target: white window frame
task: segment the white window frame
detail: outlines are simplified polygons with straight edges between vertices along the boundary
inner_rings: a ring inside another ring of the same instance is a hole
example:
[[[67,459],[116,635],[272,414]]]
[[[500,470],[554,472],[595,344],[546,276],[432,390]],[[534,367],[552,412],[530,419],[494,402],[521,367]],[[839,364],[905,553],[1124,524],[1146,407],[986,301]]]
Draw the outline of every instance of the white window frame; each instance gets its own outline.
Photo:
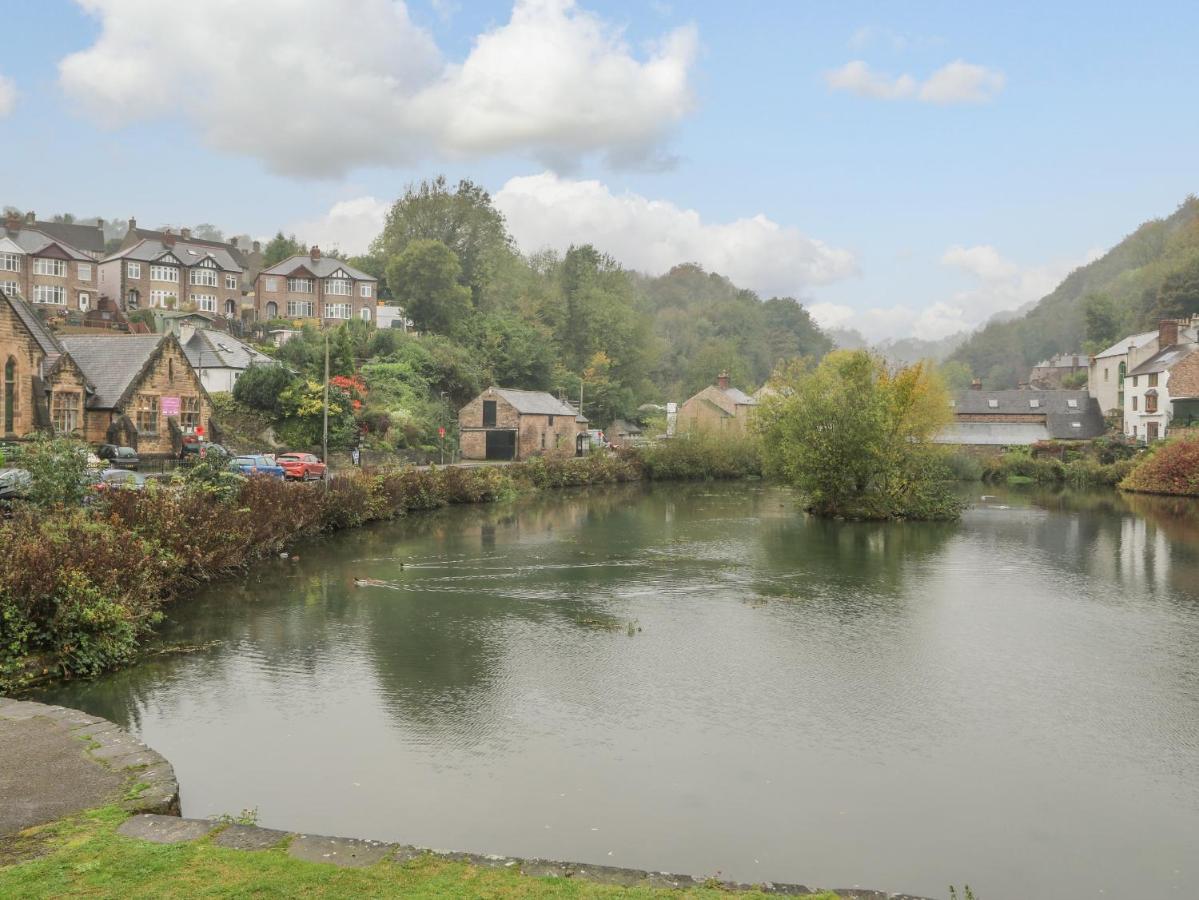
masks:
[[[34,261],[33,274],[58,277],[67,277],[67,264],[65,260],[39,257],[35,257]]]
[[[350,319],[352,314],[352,308],[350,303],[326,303],[324,306],[324,318],[329,319]]]
[[[22,254],[14,253],[0,253],[0,271],[17,272],[21,272],[21,262]]]
[[[189,280],[191,285],[209,287],[217,287],[219,283],[217,272],[211,268],[201,265],[191,269]]]
[[[227,290],[236,290],[238,287],[238,280],[236,274],[226,274],[225,279],[225,286]]]
[[[162,308],[166,309],[173,308],[174,304],[178,302],[178,292],[166,290],[151,290],[149,304],[150,308]],[[172,301],[171,305],[166,304],[168,299]]]
[[[370,298],[372,295],[372,285],[369,283],[360,283],[360,296],[364,298]]]
[[[352,296],[352,281],[342,278],[330,278],[326,280],[325,289],[325,294],[331,296]]]
[[[313,281],[309,278],[289,278],[287,280],[287,291],[290,293],[313,293]]]
[[[286,318],[292,319],[301,318],[314,318],[315,314],[315,301],[309,300],[287,300],[287,313]],[[305,311],[298,311],[302,308]]]
[[[372,320],[372,315],[370,307],[362,307],[360,311],[360,316],[362,320],[368,322]]]
[[[16,281],[0,281],[0,291],[4,292],[6,296],[13,297],[20,297],[20,284]]]
[[[67,302],[66,288],[61,285],[34,285],[34,303],[38,304],[49,305],[65,306]],[[45,299],[48,297],[52,299]]]
[[[130,279],[141,279],[141,262],[126,262],[126,277]]]
[[[198,309],[205,312],[215,313],[217,300],[216,296],[211,294],[201,294],[197,295],[192,295],[192,299],[195,303]]]
[[[77,263],[77,278],[81,281],[92,281],[92,264],[79,262],[81,263]]]
[[[174,265],[162,265],[152,264],[150,267],[150,277],[151,281],[179,284],[179,267]]]
[[[274,292],[278,290],[278,281],[277,277],[266,277],[264,280],[264,290]]]
[[[90,300],[90,292],[79,292],[77,298],[77,306],[81,312],[85,312],[91,309]]]

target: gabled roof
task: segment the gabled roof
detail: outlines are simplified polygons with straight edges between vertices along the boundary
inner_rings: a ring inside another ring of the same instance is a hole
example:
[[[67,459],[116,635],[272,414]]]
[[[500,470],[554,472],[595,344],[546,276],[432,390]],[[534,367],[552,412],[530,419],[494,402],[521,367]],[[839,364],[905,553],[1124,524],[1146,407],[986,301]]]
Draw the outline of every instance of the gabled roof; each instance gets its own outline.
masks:
[[[1195,352],[1199,350],[1199,344],[1189,343],[1185,344],[1176,344],[1160,350],[1147,360],[1139,365],[1126,375],[1132,376],[1164,372],[1169,370]]]
[[[282,276],[290,275],[300,266],[307,268],[316,278],[327,278],[339,269],[343,269],[354,279],[358,280],[377,281],[374,277],[359,270],[336,258],[322,256],[314,259],[309,254],[302,254],[289,257],[271,267],[265,269],[259,274]]]
[[[39,347],[45,355],[47,369],[55,363],[63,351],[63,347],[50,329],[45,324],[30,305],[21,298],[9,296],[0,291],[0,295],[9,305],[18,319],[35,340]]]
[[[243,370],[252,365],[273,363],[274,359],[225,333],[208,329],[197,329],[182,348],[193,368],[229,368]]]
[[[546,392],[517,390],[492,387],[488,389],[502,398],[521,414],[552,415],[576,417],[578,413],[576,409]]]
[[[95,389],[95,393],[89,400],[89,407],[108,409],[116,407],[164,340],[173,339],[167,335],[102,335],[66,335],[61,338],[62,345]]]
[[[33,226],[57,241],[62,242],[90,254],[104,254],[105,244],[102,227],[96,224],[63,223],[36,221]]]
[[[184,266],[193,266],[208,257],[212,258],[219,268],[229,273],[240,273],[244,267],[225,247],[193,241],[177,240],[169,247],[160,240],[145,238],[132,246],[105,257],[104,262],[121,259],[151,263],[156,262],[165,254],[170,253]]]
[[[1135,349],[1158,337],[1158,330],[1148,331],[1123,338],[1104,350],[1094,355],[1096,359],[1107,357],[1125,355],[1130,348]]]
[[[93,264],[95,259],[64,240],[55,237],[37,228],[22,226],[19,230],[7,233],[9,238],[13,240],[25,253],[32,255],[40,254],[52,247],[59,247],[65,255],[72,259]]]
[[[223,250],[236,262],[239,267],[245,268],[245,256],[241,249],[235,247],[230,243],[197,238],[190,235],[184,242],[200,247]],[[166,233],[161,230],[135,228],[134,233],[137,238],[155,241],[162,243]],[[183,241],[182,235],[174,234],[177,241]]]

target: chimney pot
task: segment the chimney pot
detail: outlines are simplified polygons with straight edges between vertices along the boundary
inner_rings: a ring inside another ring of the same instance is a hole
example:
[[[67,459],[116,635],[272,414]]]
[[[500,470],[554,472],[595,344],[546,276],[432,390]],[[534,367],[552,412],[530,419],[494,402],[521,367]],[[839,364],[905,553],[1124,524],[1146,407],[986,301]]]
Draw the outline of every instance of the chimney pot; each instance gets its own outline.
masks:
[[[717,375],[717,385],[722,390],[727,390],[729,387],[729,375],[727,371],[723,371]]]
[[[978,378],[974,378],[971,382],[971,390],[978,391],[982,391],[982,381]]]
[[[318,260],[321,256],[321,252],[319,246],[314,244],[311,248],[310,253],[310,258],[313,260]]]
[[[135,217],[131,216],[128,221],[128,231],[135,231],[137,227],[137,223]]]
[[[261,242],[257,240],[252,242],[252,248],[253,252],[258,253],[261,249]]]
[[[173,247],[176,242],[175,236],[170,229],[168,228],[163,230],[162,243],[167,247]]]
[[[239,241],[238,237],[234,236],[229,241],[230,246],[234,249],[238,249],[238,245]]]
[[[1179,331],[1179,324],[1176,320],[1170,319],[1163,319],[1159,321],[1158,342],[1158,349],[1163,350],[1178,343]]]
[[[25,218],[26,223],[33,225],[36,221],[36,215],[34,211],[27,211]]]
[[[183,240],[189,240],[191,236],[191,229],[187,227],[182,227],[180,233]]]
[[[19,230],[21,222],[21,217],[19,213],[15,211],[9,211],[5,217],[5,225],[6,229],[13,231]]]

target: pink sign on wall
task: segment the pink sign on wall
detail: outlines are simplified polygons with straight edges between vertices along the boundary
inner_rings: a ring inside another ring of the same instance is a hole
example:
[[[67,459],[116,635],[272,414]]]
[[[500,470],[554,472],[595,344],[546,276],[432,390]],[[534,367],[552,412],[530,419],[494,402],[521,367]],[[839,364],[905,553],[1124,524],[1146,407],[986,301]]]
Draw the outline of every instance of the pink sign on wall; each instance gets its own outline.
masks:
[[[181,402],[179,397],[165,396],[161,398],[161,413],[165,416],[178,416],[180,412]]]

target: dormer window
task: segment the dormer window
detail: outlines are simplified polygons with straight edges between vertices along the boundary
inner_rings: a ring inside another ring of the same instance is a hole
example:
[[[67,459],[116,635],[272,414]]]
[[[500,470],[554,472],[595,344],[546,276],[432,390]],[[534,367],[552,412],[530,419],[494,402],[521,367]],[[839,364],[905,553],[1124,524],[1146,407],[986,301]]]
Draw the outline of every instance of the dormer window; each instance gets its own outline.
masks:
[[[1030,399],[1029,404],[1030,408],[1036,409],[1040,407],[1041,404],[1039,399]]]

